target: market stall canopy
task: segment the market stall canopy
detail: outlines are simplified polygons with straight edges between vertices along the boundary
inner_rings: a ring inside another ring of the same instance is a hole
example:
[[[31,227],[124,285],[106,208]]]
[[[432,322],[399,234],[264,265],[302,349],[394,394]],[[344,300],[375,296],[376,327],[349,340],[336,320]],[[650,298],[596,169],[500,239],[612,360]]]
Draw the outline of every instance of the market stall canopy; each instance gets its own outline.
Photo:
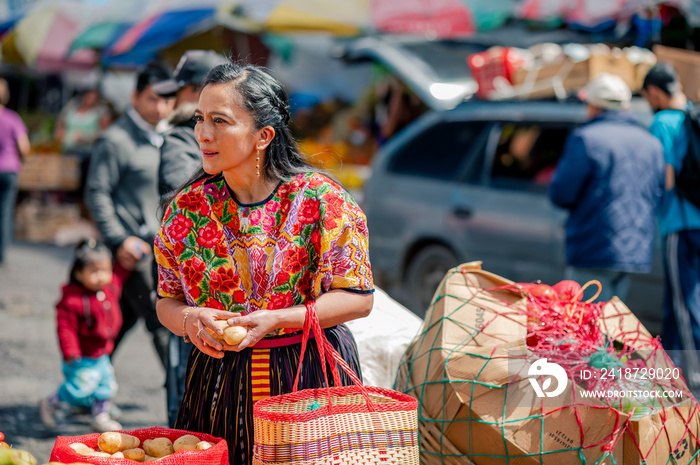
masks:
[[[201,1],[195,4],[189,1],[179,1],[157,2],[146,16],[124,32],[115,43],[103,51],[101,61],[103,65],[108,66],[126,67],[143,65],[157,56],[160,51],[184,38],[210,29],[216,25],[215,16],[219,1],[215,0]]]
[[[252,32],[273,32],[277,33],[314,32],[326,33],[341,36],[352,36],[360,34],[368,22],[369,16],[369,0],[328,1],[324,0],[272,0],[268,1],[250,0],[225,0],[220,7],[218,17],[220,23],[235,29]]]
[[[0,38],[4,37],[4,36],[14,28],[16,24],[24,15],[18,15],[0,22]]]
[[[518,0],[514,14],[516,18],[533,21],[554,27],[565,23],[577,28],[593,30],[608,27],[614,27],[618,20],[627,20],[636,13],[646,14],[647,10],[652,9],[663,3],[671,4],[684,11],[691,13],[695,10],[700,10],[700,4],[695,0],[675,0],[669,1],[653,0],[539,0]]]
[[[68,52],[72,53],[83,48],[97,50],[102,50],[109,47],[144,15],[144,0],[112,0],[96,11],[91,16],[81,32],[74,38]]]
[[[420,0],[371,0],[371,22],[370,27],[380,32],[427,35],[432,38],[443,38],[447,39],[470,36],[478,31],[492,29],[505,23],[510,17],[515,5],[515,0],[434,0],[427,2]]]
[[[439,38],[450,38],[470,35],[477,30],[491,29],[504,23],[514,10],[515,0],[432,0],[428,2],[421,0],[350,0],[346,1],[308,0],[274,0],[262,2],[257,0],[225,0],[219,10],[219,21],[236,29],[255,32],[292,33],[320,32],[338,36],[356,36],[368,31],[421,34]]]
[[[94,52],[85,50],[68,58],[66,56],[73,38],[82,28],[90,8],[86,3],[70,0],[43,3],[30,10],[3,39],[2,49],[4,61],[19,62],[44,70],[60,70],[68,68],[82,68],[91,67],[96,61],[96,56]]]

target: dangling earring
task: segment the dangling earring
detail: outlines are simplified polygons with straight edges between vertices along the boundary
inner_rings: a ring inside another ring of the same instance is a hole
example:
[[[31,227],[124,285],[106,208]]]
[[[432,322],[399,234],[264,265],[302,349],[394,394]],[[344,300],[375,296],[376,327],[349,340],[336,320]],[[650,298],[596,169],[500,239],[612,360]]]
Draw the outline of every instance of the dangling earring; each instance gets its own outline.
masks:
[[[256,172],[257,176],[260,176],[259,165],[260,158],[259,155],[260,152],[258,148],[256,151]]]

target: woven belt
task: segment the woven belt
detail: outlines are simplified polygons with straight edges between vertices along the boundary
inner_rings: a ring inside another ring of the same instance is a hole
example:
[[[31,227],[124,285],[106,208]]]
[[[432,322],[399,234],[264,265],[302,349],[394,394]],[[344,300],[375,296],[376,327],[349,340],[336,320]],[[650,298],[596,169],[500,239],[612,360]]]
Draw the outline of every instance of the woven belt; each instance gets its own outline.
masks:
[[[266,398],[271,396],[270,377],[270,349],[302,343],[303,333],[296,335],[267,339],[263,339],[253,346],[249,347],[252,349],[251,360],[251,380],[252,398],[253,402]]]
[[[249,348],[256,349],[265,349],[274,348],[292,345],[301,343],[303,338],[303,334],[299,333],[291,336],[279,337],[278,338],[262,339]],[[309,336],[312,338],[314,337],[313,333]]]

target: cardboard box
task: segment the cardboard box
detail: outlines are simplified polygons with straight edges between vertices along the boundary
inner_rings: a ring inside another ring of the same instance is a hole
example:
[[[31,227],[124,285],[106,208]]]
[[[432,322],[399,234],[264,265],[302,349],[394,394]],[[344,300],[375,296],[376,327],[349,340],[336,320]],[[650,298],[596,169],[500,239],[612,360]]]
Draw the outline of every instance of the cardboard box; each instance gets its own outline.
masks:
[[[560,396],[538,398],[526,374],[516,370],[531,366],[529,359],[541,357],[527,348],[525,341],[527,334],[526,300],[513,286],[511,281],[482,270],[479,262],[471,262],[449,271],[438,289],[424,323],[424,331],[409,347],[397,377],[396,388],[420,399],[421,435],[421,459],[423,463],[460,463],[452,459],[469,459],[474,465],[556,465],[575,463],[620,464],[629,465],[667,463],[672,455],[685,465],[699,451],[700,417],[697,402],[691,396],[678,405],[664,404],[665,409],[638,418],[609,407],[600,400],[582,395],[584,387],[567,382],[567,387]],[[669,359],[649,332],[619,299],[614,298],[602,310],[597,326],[616,342],[627,345],[649,368],[673,367]],[[681,379],[673,387],[689,392]],[[525,364],[512,364],[519,357],[524,358]]]
[[[658,61],[670,62],[676,69],[678,73],[684,93],[692,102],[696,102],[700,101],[700,52],[669,47],[659,45],[655,45],[652,50],[656,54]]]
[[[607,52],[599,51],[592,53],[588,59],[581,61],[575,61],[567,57],[562,57],[559,61],[538,66],[531,69],[517,69],[512,72],[511,79],[515,96],[519,98],[547,98],[554,97],[563,98],[585,87],[590,80],[599,74],[605,72],[620,76],[634,92],[637,88],[637,74],[635,66],[629,61],[621,49],[613,49]]]

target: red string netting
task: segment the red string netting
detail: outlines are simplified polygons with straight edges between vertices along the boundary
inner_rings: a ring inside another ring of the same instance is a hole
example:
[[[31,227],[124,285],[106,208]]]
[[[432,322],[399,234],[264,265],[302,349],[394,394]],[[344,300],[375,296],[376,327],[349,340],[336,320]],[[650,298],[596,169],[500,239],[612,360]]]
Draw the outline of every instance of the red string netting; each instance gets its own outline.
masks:
[[[603,288],[599,281],[591,281],[582,286],[575,282],[566,280],[553,286],[537,283],[517,283],[490,289],[485,291],[508,290],[521,293],[526,299],[526,305],[512,305],[513,312],[527,314],[527,348],[533,359],[544,357],[562,367],[574,383],[588,391],[658,391],[662,397],[650,398],[605,397],[597,398],[603,405],[577,398],[573,406],[587,406],[597,408],[611,408],[620,419],[623,413],[629,417],[616,428],[618,433],[623,433],[630,428],[630,422],[658,413],[665,425],[669,409],[680,412],[674,402],[663,397],[664,391],[683,390],[683,400],[692,396],[680,377],[670,376],[656,376],[658,370],[650,377],[651,367],[674,367],[658,338],[643,337],[644,352],[638,350],[642,332],[646,333],[640,322],[632,329],[618,331],[613,339],[605,331],[600,323],[603,318],[603,308],[607,302],[594,302]],[[690,437],[696,450],[700,447],[697,434],[688,427],[700,412],[696,402],[689,413],[683,412],[685,431],[680,435],[686,437],[676,443],[664,426],[652,441],[652,445],[661,440],[668,440],[671,453],[683,446],[682,441]],[[642,449],[637,439],[632,434],[632,440],[643,460],[650,454],[649,443]],[[612,450],[624,434],[617,434],[603,446],[603,450]],[[588,287],[597,287],[595,294],[583,302],[582,297]],[[583,445],[583,425],[580,424]],[[486,324],[482,331],[489,331]]]

